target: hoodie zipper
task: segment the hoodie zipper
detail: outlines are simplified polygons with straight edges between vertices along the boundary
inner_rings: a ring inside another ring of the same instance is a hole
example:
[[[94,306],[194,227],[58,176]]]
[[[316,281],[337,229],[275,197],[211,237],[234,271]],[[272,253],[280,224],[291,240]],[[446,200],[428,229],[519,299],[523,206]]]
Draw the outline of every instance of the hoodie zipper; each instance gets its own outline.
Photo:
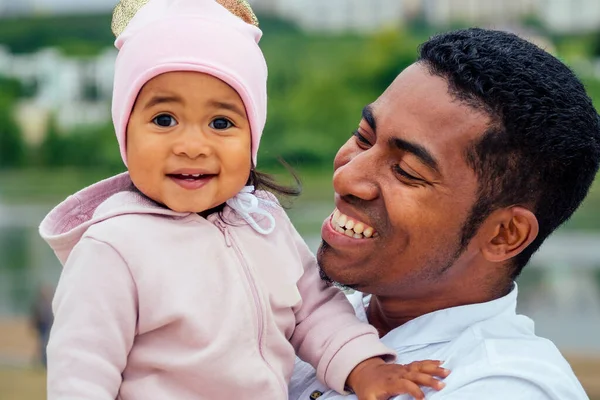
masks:
[[[286,385],[274,371],[272,367],[265,357],[263,350],[264,318],[263,311],[263,305],[261,300],[256,282],[248,264],[241,250],[234,239],[226,224],[220,220],[216,220],[215,223],[221,231],[223,233],[227,247],[233,248],[234,251],[243,269],[252,293],[255,306],[257,313],[257,322],[258,330],[257,334],[258,340],[259,353],[269,369],[277,378],[279,384],[284,394],[285,398],[287,398],[287,392]]]

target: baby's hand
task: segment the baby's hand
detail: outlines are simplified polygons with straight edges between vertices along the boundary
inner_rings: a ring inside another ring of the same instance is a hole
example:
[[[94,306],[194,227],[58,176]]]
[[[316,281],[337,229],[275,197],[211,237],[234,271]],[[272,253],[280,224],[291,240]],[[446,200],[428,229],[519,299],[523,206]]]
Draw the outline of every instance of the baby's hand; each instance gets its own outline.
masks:
[[[357,396],[359,400],[387,400],[391,397],[402,394],[409,394],[418,400],[424,399],[424,395],[419,386],[427,386],[437,390],[441,389],[446,385],[434,377],[444,378],[448,376],[450,371],[441,367],[441,362],[431,360],[414,362],[407,365],[387,364],[380,358],[372,358],[361,363],[352,371],[348,378],[347,383]]]

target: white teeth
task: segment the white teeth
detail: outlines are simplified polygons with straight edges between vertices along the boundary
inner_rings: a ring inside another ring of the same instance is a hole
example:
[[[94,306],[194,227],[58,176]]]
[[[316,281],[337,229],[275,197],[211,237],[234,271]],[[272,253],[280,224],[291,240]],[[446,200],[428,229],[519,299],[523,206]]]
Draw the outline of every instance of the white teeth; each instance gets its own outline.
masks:
[[[345,235],[352,238],[357,239],[374,238],[380,235],[376,232],[375,232],[373,228],[366,226],[364,223],[358,222],[341,213],[340,211],[336,209],[333,214],[331,220],[332,226],[337,232]]]
[[[336,209],[334,212],[333,217],[333,218],[336,222],[341,214],[340,211]]]
[[[353,229],[355,233],[360,234],[362,234],[364,232],[364,228],[365,230],[364,224],[360,223],[357,223],[354,227]]]

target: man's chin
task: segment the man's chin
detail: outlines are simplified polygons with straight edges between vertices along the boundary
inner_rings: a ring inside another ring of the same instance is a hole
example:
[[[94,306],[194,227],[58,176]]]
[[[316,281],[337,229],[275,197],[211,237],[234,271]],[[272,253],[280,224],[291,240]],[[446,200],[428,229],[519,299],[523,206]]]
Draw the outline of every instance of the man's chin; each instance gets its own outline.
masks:
[[[335,283],[319,265],[319,273],[321,280],[325,282],[329,285],[331,285],[335,284]]]
[[[342,283],[335,280],[330,277],[321,266],[321,261],[325,258],[325,254],[330,246],[323,240],[318,250],[317,255],[318,266],[320,278],[330,286],[335,286],[345,291],[350,290],[357,290],[353,285],[347,284]]]

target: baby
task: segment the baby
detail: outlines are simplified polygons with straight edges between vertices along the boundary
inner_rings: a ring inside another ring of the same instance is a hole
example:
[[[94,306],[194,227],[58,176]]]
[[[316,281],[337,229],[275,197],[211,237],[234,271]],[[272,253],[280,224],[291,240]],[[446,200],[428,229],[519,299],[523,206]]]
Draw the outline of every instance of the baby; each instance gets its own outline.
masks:
[[[353,389],[361,399],[385,398],[405,392],[422,399],[420,384],[439,389],[444,385],[433,376],[444,377],[449,373],[433,360],[406,366],[385,363],[394,359],[394,352],[380,344],[375,328],[359,322],[342,292],[321,282],[315,260],[272,194],[279,187],[255,169],[260,139],[266,119],[266,64],[258,43],[261,34],[254,15],[244,1],[216,2],[212,0],[154,0],[121,3],[115,11],[117,58],[112,115],[120,148],[128,172],[98,183],[75,194],[54,209],[41,224],[40,231],[65,266],[54,299],[55,322],[48,347],[48,399],[285,399],[296,354],[316,368],[320,379],[341,394]]]

